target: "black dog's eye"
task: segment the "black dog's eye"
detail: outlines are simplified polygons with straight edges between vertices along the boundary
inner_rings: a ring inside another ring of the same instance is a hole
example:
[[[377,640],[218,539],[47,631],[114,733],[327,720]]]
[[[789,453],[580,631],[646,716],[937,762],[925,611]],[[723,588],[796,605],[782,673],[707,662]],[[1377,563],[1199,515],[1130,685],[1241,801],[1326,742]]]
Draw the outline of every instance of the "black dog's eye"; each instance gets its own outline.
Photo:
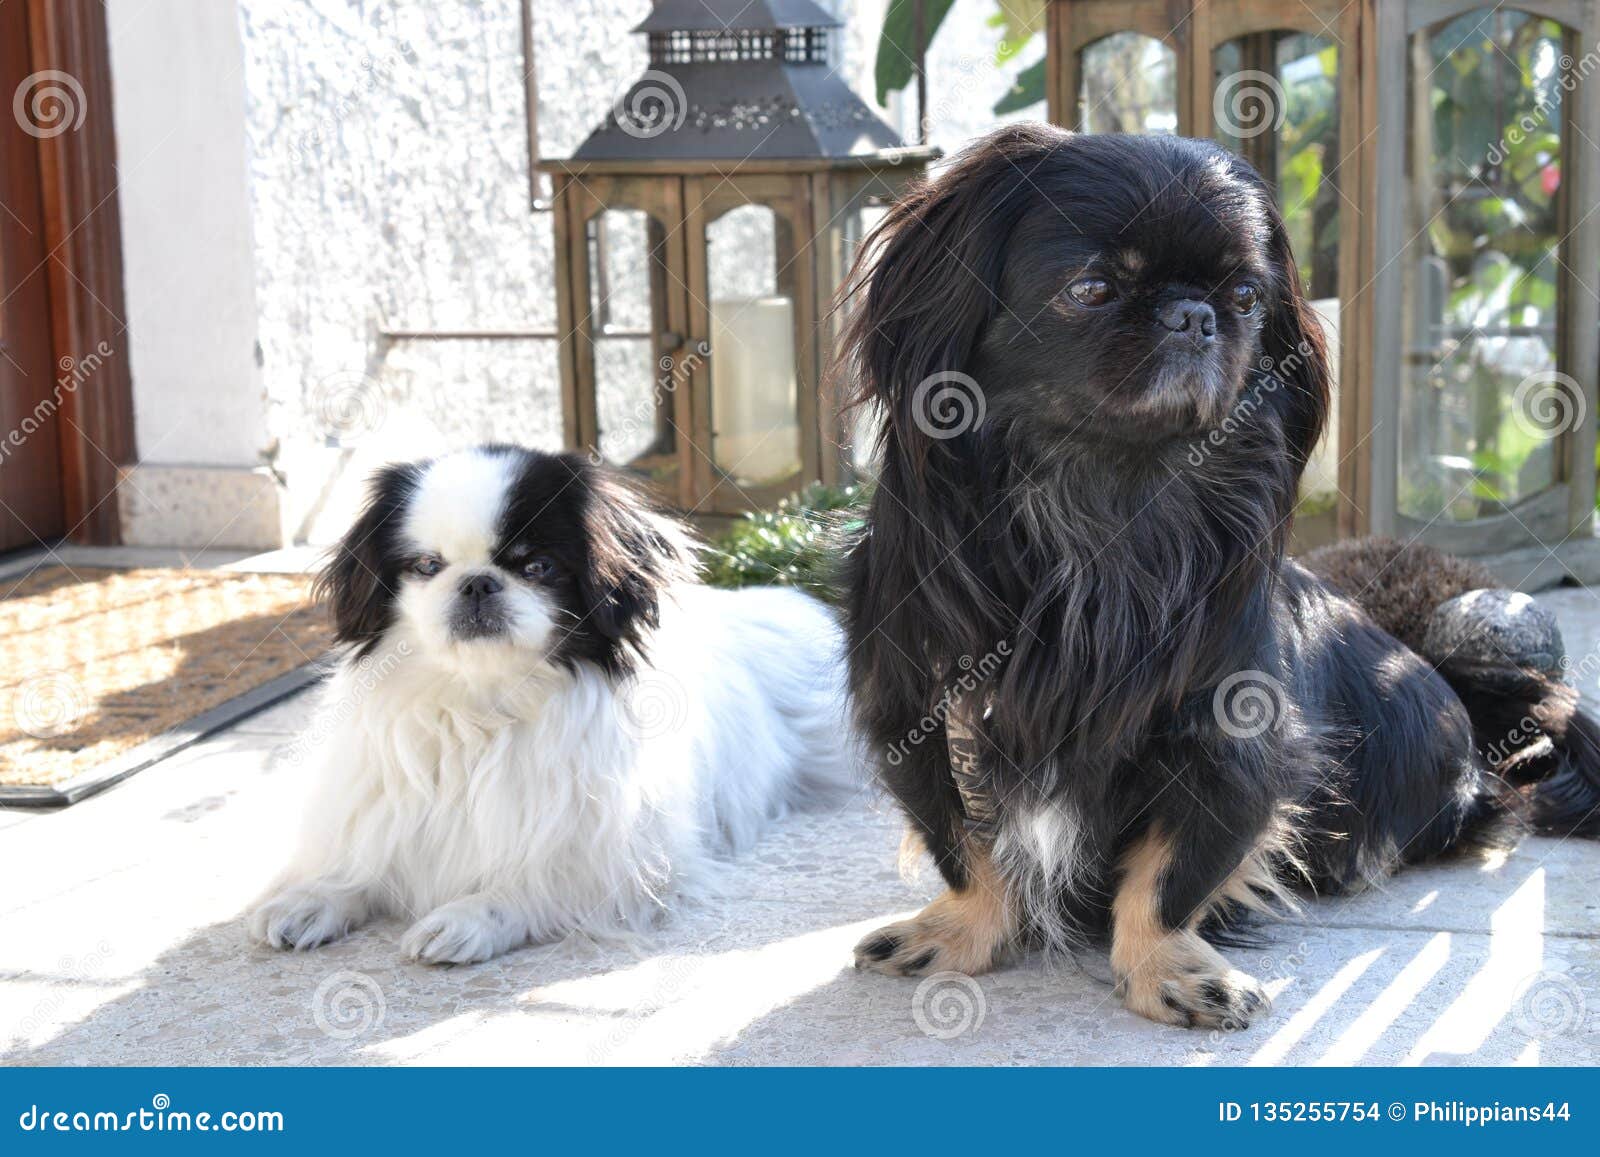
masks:
[[[1231,295],[1233,306],[1238,313],[1245,315],[1252,313],[1256,308],[1259,302],[1259,292],[1254,285],[1247,283],[1241,283],[1233,288]]]
[[[523,577],[532,581],[540,581],[545,580],[553,576],[555,572],[555,566],[549,559],[542,557],[534,557],[522,565],[521,570]]]
[[[423,577],[433,577],[442,571],[445,566],[444,560],[438,556],[432,554],[420,556],[411,563],[411,570],[416,574]]]
[[[1116,296],[1114,287],[1108,280],[1096,277],[1086,277],[1073,282],[1067,288],[1067,292],[1078,304],[1088,307],[1096,307],[1106,304]]]

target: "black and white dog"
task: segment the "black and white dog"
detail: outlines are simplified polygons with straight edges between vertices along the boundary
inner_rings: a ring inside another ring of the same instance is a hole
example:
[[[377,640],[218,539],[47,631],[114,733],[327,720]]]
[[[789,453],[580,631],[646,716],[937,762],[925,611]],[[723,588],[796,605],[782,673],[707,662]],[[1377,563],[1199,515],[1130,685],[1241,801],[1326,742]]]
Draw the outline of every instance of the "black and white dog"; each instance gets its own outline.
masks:
[[[1071,134],[1045,126],[1014,126],[983,139],[889,213],[860,260],[845,354],[863,399],[886,413],[881,474],[867,533],[851,559],[848,629],[857,713],[875,750],[897,752],[880,769],[950,889],[917,917],[870,934],[857,948],[858,966],[898,975],[988,969],[1008,946],[1031,936],[1062,944],[1105,934],[1122,999],[1144,1017],[1181,1025],[1241,1026],[1267,1006],[1262,986],[1227,963],[1210,935],[1231,912],[1274,902],[1296,880],[1326,891],[1349,889],[1474,838],[1514,801],[1475,748],[1473,717],[1434,667],[1376,625],[1361,608],[1284,556],[1298,484],[1328,412],[1329,374],[1320,325],[1303,296],[1284,224],[1262,179],[1243,161],[1211,143],[1175,138]],[[1584,780],[1580,791],[1531,812],[1552,828],[1571,827],[1600,797]],[[938,742],[904,744],[930,714],[941,723]]]
[[[857,782],[862,756],[849,737],[840,631],[831,612],[804,594],[787,589],[713,590],[693,581],[693,543],[685,527],[656,508],[627,476],[581,457],[493,446],[384,470],[373,479],[368,504],[319,580],[346,651],[325,696],[321,777],[298,855],[251,922],[255,936],[276,947],[308,948],[339,937],[377,914],[409,918],[404,954],[426,962],[471,962],[573,931],[641,930],[670,899],[704,894],[725,854],[749,847],[771,818]]]

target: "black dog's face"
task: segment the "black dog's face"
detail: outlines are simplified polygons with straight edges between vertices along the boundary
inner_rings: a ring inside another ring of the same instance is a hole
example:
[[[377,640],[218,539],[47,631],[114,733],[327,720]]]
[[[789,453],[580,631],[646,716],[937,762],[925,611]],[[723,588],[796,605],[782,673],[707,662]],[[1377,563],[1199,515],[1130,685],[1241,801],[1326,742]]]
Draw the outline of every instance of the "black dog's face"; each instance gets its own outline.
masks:
[[[1263,322],[1284,290],[1269,251],[1270,229],[1262,192],[1240,163],[1221,151],[1175,151],[1149,138],[1083,138],[1074,147],[1056,151],[1027,176],[1041,194],[1016,224],[1009,247],[999,309],[979,348],[977,379],[997,417],[1011,411],[1054,426],[1085,428],[1114,439],[1140,442],[1203,433],[1226,418],[1259,356]]]
[[[1186,444],[1224,424],[1254,377],[1265,371],[1290,388],[1280,408],[1291,458],[1301,467],[1321,431],[1328,381],[1321,331],[1299,289],[1286,230],[1266,185],[1247,163],[1211,142],[1168,137],[1066,133],[1046,125],[1017,125],[975,142],[936,177],[896,205],[864,249],[853,283],[862,298],[843,347],[860,396],[883,404],[890,417],[890,438],[916,470],[932,458],[961,458],[998,429],[1056,446],[1075,439],[1081,447],[1131,446],[1137,455],[1162,442]],[[982,394],[965,412],[986,414],[991,430],[950,420],[951,379]]]
[[[1137,441],[1200,433],[1222,421],[1233,404],[1258,353],[1263,317],[1279,289],[1266,251],[1268,231],[1257,193],[1241,180],[1222,156],[1174,172],[1139,164],[1137,145],[1119,166],[1103,165],[1075,150],[1063,152],[1049,180],[1063,190],[1085,190],[1028,213],[1018,226],[1004,282],[1003,308],[980,352],[997,407],[1018,405],[1054,424],[1085,425],[1116,438]]]
[[[566,667],[585,660],[613,674],[626,669],[647,628],[656,623],[660,589],[683,574],[687,547],[677,526],[659,514],[630,481],[577,455],[552,455],[510,446],[488,446],[425,462],[389,467],[374,477],[367,506],[318,582],[332,607],[340,641],[369,647],[393,632],[429,659],[467,674],[492,677],[498,668],[517,675],[539,661]]]

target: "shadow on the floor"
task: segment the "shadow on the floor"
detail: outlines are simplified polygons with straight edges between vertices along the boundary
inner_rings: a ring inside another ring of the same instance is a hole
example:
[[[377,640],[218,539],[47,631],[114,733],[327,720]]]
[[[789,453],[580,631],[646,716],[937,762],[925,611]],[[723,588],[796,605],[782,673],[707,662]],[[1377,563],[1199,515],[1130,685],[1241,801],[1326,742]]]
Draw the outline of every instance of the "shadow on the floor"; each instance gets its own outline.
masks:
[[[1262,948],[1229,954],[1279,992],[1271,1016],[1244,1033],[1187,1032],[1150,1024],[1120,1009],[1106,982],[1103,959],[1047,966],[1033,955],[988,976],[921,983],[855,973],[849,966],[849,946],[867,927],[916,905],[916,892],[895,877],[884,829],[856,839],[845,866],[816,858],[827,820],[811,818],[746,864],[725,905],[677,917],[655,938],[634,948],[574,943],[522,950],[485,965],[443,970],[403,963],[396,948],[404,925],[388,921],[311,954],[280,954],[246,943],[241,920],[205,927],[162,954],[120,994],[37,1046],[5,1055],[12,1064],[178,1063],[185,1064],[451,1063],[1018,1064],[1594,1063],[1600,940],[1540,935],[1550,910],[1577,911],[1591,895],[1593,872],[1549,872],[1542,862],[1554,844],[1543,840],[1494,870],[1446,864],[1403,875],[1381,894],[1313,903],[1304,922],[1272,925]]]

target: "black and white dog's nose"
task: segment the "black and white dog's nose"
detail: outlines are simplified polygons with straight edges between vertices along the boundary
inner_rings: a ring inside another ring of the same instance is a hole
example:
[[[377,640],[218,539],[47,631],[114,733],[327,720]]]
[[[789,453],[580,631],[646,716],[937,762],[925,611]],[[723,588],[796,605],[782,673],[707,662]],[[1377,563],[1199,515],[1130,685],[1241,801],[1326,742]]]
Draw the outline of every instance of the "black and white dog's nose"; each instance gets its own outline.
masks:
[[[1215,336],[1216,324],[1215,312],[1207,302],[1193,299],[1180,299],[1163,304],[1157,311],[1157,318],[1165,328],[1176,333],[1185,333],[1196,342],[1208,341]]]
[[[503,584],[494,575],[480,572],[470,575],[463,579],[459,587],[460,594],[464,597],[479,600],[498,593],[503,589]]]

